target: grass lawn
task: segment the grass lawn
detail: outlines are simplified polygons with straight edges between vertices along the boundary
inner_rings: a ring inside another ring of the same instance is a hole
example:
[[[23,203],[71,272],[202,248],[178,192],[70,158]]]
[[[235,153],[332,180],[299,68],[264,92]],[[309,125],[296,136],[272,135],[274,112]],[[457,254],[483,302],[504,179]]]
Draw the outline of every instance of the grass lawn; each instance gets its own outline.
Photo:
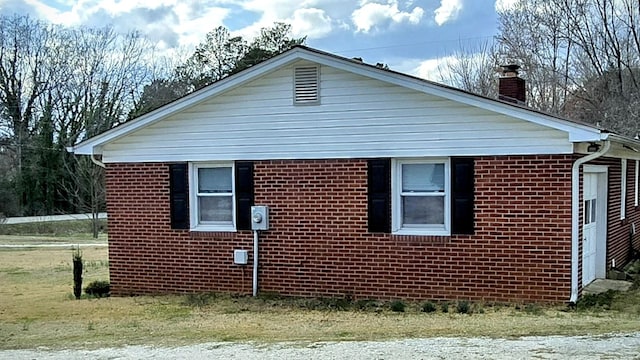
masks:
[[[514,337],[527,335],[570,334],[593,334],[640,331],[640,290],[609,297],[606,307],[611,309],[593,308],[582,311],[569,310],[564,306],[471,304],[471,314],[456,314],[456,305],[452,303],[447,314],[442,312],[442,304],[437,304],[437,311],[430,313],[420,312],[422,303],[408,303],[405,312],[392,312],[388,304],[373,302],[354,302],[314,299],[284,299],[273,296],[256,298],[208,294],[200,294],[154,297],[135,297],[74,300],[72,294],[72,252],[69,248],[0,249],[0,349],[48,347],[54,348],[75,347],[92,348],[130,344],[175,345],[213,341],[254,341],[263,342],[286,341],[380,340],[411,337],[462,336]],[[92,280],[108,280],[107,247],[87,247],[82,250],[85,264],[84,287]]]

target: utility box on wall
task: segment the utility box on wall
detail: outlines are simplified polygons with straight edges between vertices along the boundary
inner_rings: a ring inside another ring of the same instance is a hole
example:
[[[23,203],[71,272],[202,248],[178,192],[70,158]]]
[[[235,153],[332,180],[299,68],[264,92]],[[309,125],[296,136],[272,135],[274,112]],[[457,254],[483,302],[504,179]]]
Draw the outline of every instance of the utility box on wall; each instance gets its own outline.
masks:
[[[234,250],[234,264],[241,265],[247,265],[248,263],[248,251],[246,250]]]
[[[269,221],[268,206],[251,206],[251,210],[252,230],[268,230],[269,226]]]

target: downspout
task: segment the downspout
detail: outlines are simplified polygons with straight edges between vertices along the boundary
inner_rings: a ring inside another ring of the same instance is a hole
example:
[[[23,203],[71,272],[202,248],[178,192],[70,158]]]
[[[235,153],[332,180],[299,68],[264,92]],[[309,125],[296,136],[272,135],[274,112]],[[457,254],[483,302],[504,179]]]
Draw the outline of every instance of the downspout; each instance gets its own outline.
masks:
[[[610,140],[605,140],[602,148],[595,152],[578,159],[574,163],[572,167],[572,230],[571,271],[571,293],[569,303],[576,303],[578,299],[579,280],[578,278],[579,256],[578,248],[580,243],[579,234],[579,218],[580,200],[579,196],[580,178],[580,166],[586,163],[602,156],[608,152],[611,146]]]
[[[97,165],[103,168],[106,168],[105,164],[102,162],[96,159],[93,150],[90,157],[92,162]]]
[[[252,283],[253,287],[253,297],[256,297],[258,292],[258,261],[259,253],[258,248],[259,238],[259,234],[258,230],[254,230],[253,233],[253,279]]]
[[[95,146],[92,150],[90,157],[91,161],[95,164],[103,168],[106,168],[105,164],[95,158]],[[66,148],[67,152],[74,154],[75,154],[74,147],[72,146],[70,146]]]

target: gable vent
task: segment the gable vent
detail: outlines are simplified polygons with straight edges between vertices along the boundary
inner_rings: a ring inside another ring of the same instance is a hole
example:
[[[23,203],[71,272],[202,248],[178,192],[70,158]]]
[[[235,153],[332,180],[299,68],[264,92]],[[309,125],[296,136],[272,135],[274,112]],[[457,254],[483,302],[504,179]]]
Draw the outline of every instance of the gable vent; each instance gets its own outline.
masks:
[[[294,71],[294,104],[317,104],[319,101],[319,68],[315,66],[306,66],[304,67],[296,67]]]

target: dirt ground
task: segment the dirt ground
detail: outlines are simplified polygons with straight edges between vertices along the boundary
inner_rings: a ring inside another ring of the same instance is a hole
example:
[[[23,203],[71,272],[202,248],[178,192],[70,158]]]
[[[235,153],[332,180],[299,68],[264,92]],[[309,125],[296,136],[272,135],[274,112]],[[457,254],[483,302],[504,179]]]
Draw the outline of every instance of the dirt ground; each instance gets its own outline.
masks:
[[[594,336],[564,336],[526,337],[511,339],[471,338],[443,338],[411,339],[377,342],[355,342],[283,343],[268,344],[252,343],[209,343],[177,347],[161,347],[131,346],[93,350],[68,349],[51,351],[46,349],[26,350],[10,350],[0,351],[0,358],[22,360],[32,359],[55,360],[98,359],[96,360],[119,359],[261,359],[283,360],[288,359],[343,359],[347,360],[374,359],[380,360],[389,359],[558,359],[640,359],[640,332],[629,334],[614,334]]]

